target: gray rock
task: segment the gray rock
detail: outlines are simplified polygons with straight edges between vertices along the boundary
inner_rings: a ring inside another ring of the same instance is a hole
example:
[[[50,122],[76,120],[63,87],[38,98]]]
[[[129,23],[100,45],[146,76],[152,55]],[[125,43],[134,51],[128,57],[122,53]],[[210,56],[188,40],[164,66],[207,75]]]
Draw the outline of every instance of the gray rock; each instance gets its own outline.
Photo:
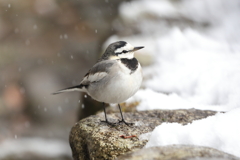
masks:
[[[139,150],[132,153],[129,153],[125,155],[118,157],[118,159],[116,160],[168,160],[172,159],[177,160],[238,160],[240,159],[234,156],[212,148],[198,146],[184,145],[168,145],[170,146],[165,146],[148,148],[144,148]]]
[[[215,111],[201,110],[192,109],[188,110],[157,110],[138,112],[124,113],[125,120],[128,122],[132,122],[136,123],[132,126],[126,126],[125,124],[113,125],[108,125],[100,120],[104,120],[104,115],[103,113],[93,116],[87,118],[80,121],[74,125],[71,131],[69,140],[73,155],[74,160],[100,159],[113,159],[128,152],[137,150],[137,149],[141,148],[146,144],[147,140],[139,140],[138,138],[141,134],[145,133],[150,132],[157,126],[164,122],[175,122],[183,124],[191,123],[194,120],[205,118],[212,115],[216,113]],[[113,122],[117,122],[120,117],[119,113],[108,114],[108,119]],[[125,139],[120,137],[121,135],[126,136],[137,136],[135,137]]]

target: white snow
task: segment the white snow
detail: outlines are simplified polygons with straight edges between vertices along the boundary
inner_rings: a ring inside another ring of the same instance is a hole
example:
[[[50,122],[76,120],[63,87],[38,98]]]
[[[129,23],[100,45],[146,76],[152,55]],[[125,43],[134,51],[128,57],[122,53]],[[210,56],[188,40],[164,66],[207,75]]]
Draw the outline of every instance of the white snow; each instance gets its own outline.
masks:
[[[30,138],[18,138],[15,134],[15,139],[7,139],[1,142],[0,145],[0,158],[4,158],[4,157],[16,155],[18,156],[31,153],[37,154],[42,157],[42,156],[52,158],[50,157],[67,156],[71,157],[71,151],[68,143],[60,140],[46,139],[36,137]]]
[[[187,144],[205,146],[211,147],[234,155],[240,157],[240,131],[239,127],[240,117],[240,53],[240,1],[236,0],[191,0],[175,1],[163,0],[159,1],[151,0],[140,0],[123,3],[119,10],[121,18],[125,23],[133,25],[139,30],[138,35],[134,35],[122,37],[115,35],[109,38],[105,43],[108,44],[117,40],[124,40],[134,45],[144,45],[145,47],[140,54],[147,54],[151,56],[153,64],[143,68],[144,79],[143,88],[145,88],[140,90],[131,98],[127,102],[139,101],[140,105],[136,109],[141,110],[164,109],[187,109],[194,108],[204,110],[224,111],[227,113],[219,113],[214,116],[199,120],[185,126],[175,123],[164,123],[157,127],[153,132],[140,137],[149,140],[146,147],[167,145],[172,144]],[[125,28],[118,28],[122,30]]]
[[[164,123],[154,129],[148,142],[145,147],[150,147],[162,145],[180,144],[193,145],[206,146],[210,147],[239,156],[240,156],[240,130],[239,126],[240,118],[240,108],[232,110],[226,113],[218,113],[217,115],[206,118],[206,119],[194,121],[194,123],[183,126],[177,123]]]
[[[120,6],[119,11],[120,9],[120,14],[124,17],[129,19],[130,20],[134,19],[135,20],[140,19],[138,18],[142,19],[145,14],[150,14],[148,13],[158,16],[167,16],[171,15],[173,16],[177,15],[176,10],[172,4],[168,1],[155,1],[154,3],[150,3],[147,1],[142,1],[139,3],[134,3],[130,2],[124,3]],[[134,12],[131,12],[132,11]]]
[[[238,98],[240,95],[240,50],[232,54],[231,48],[225,43],[218,42],[206,37],[202,36],[195,31],[189,29],[183,32],[177,29],[173,29],[170,34],[159,39],[157,43],[160,47],[159,51],[161,55],[157,56],[156,58],[158,62],[146,71],[154,77],[145,83],[146,86],[155,90],[169,93],[174,92],[187,99],[190,101],[203,104],[222,105],[226,105],[236,107],[240,105],[240,99]]]
[[[179,96],[175,93],[172,93],[168,95],[154,91],[151,89],[141,89],[131,98],[128,100],[126,101],[129,103],[137,101],[141,103],[136,108],[140,111],[146,110],[163,109],[189,109],[193,108],[203,110],[207,110],[224,111],[228,111],[229,109],[229,107],[224,105],[205,105],[194,103],[183,98]]]

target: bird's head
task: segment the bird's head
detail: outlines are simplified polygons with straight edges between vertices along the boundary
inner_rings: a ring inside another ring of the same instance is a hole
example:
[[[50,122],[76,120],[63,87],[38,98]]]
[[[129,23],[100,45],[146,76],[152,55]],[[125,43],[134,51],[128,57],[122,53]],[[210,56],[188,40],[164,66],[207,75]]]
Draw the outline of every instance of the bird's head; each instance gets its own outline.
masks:
[[[130,59],[134,58],[134,51],[136,51],[145,47],[140,46],[142,47],[134,47],[130,44],[124,41],[119,41],[114,43],[113,43],[108,46],[104,54],[103,54],[101,59],[105,60],[112,59],[118,59],[125,58]]]

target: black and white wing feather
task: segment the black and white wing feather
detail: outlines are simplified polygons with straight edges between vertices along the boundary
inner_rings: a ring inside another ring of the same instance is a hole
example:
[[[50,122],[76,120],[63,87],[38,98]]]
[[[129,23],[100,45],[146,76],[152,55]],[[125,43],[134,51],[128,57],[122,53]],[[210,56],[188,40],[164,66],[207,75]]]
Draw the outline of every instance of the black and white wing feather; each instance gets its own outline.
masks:
[[[97,82],[101,80],[108,75],[109,71],[109,68],[116,62],[112,60],[104,60],[106,61],[101,61],[95,64],[84,77],[80,84],[76,86],[71,87],[60,90],[52,94],[57,94],[65,92],[77,91],[86,92],[86,88],[93,83]]]

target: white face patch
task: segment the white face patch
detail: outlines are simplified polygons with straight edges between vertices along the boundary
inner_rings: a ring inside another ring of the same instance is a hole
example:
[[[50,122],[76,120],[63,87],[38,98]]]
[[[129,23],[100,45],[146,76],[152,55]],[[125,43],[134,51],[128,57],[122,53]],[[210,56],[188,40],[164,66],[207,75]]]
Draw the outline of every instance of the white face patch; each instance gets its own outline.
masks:
[[[130,59],[134,58],[134,52],[126,52],[128,53],[123,53],[118,55],[119,58],[125,58]]]
[[[134,48],[131,44],[127,43],[126,44],[126,45],[122,47],[117,49],[116,51],[115,49],[115,53],[120,53],[122,54],[120,54],[117,56],[120,58],[126,58],[130,59],[134,57],[134,52],[132,52],[122,53],[124,51],[125,50],[126,51],[130,51],[134,49]]]
[[[117,49],[116,51],[115,49],[115,53],[120,53],[124,50],[129,51],[129,50],[133,50],[135,48],[131,45],[132,44],[126,43],[126,45],[122,47]]]

